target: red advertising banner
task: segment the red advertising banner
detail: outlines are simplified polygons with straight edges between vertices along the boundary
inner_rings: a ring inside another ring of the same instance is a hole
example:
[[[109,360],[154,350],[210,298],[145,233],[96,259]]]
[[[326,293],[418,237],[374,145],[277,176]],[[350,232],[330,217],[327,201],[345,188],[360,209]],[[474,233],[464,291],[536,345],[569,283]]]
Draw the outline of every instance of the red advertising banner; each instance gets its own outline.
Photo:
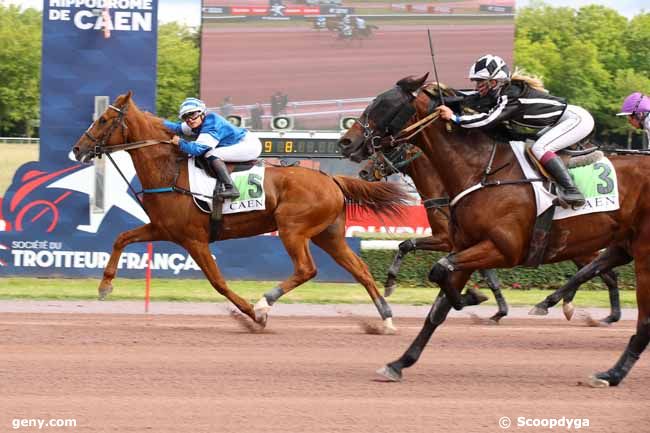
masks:
[[[346,237],[352,237],[356,234],[363,233],[411,234],[414,236],[429,236],[431,232],[424,206],[408,206],[402,216],[398,217],[387,218],[362,209],[358,210],[353,206],[349,206],[347,212],[346,233]]]

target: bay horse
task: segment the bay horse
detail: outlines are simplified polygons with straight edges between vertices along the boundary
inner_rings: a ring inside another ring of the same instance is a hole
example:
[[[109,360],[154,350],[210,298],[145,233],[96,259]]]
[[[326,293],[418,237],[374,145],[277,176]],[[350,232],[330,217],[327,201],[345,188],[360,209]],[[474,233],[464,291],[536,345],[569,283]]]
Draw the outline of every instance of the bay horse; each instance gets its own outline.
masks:
[[[346,201],[353,201],[381,214],[393,215],[400,213],[409,196],[399,187],[386,184],[375,184],[344,176],[330,176],[322,172],[300,167],[265,167],[264,188],[266,196],[266,209],[242,213],[223,215],[218,240],[246,237],[277,231],[294,266],[293,274],[263,296],[254,306],[230,290],[209,249],[210,235],[210,215],[200,211],[194,203],[189,191],[187,156],[170,142],[171,134],[163,125],[162,119],[139,109],[129,93],[119,96],[73,145],[72,150],[77,160],[85,163],[97,156],[119,150],[128,150],[143,188],[153,192],[144,194],[142,205],[152,222],[120,234],[117,238],[99,286],[100,300],[112,291],[112,285],[121,252],[129,243],[164,240],[174,242],[187,250],[215,289],[262,328],[266,325],[268,311],[281,296],[315,276],[317,272],[309,247],[310,240],[326,252],[341,266],[351,273],[365,288],[372,299],[382,319],[385,333],[394,332],[391,309],[379,292],[366,264],[354,253],[345,240]],[[174,192],[158,193],[152,191],[170,186]]]
[[[407,142],[393,149],[379,150],[370,156],[368,162],[359,173],[360,178],[370,181],[379,181],[392,174],[400,172],[409,176],[418,192],[424,205],[432,232],[431,236],[409,239],[400,243],[392,263],[387,272],[384,295],[388,297],[396,289],[396,281],[403,259],[408,253],[416,250],[446,252],[453,251],[448,231],[449,216],[446,210],[448,202],[447,195],[440,178],[428,157],[418,148]],[[583,277],[579,284],[573,284],[574,280],[559,288],[534,307],[529,314],[540,315],[548,314],[548,308],[564,300],[563,311],[567,320],[571,319],[575,310],[572,301],[580,284],[586,281]],[[618,281],[616,273],[610,269],[600,271],[598,274],[607,287],[610,301],[610,314],[599,322],[606,325],[617,322],[621,316]],[[498,310],[489,320],[495,324],[508,313],[508,305],[500,289],[500,282],[494,270],[479,269],[481,276],[486,282],[493,294],[497,303]],[[597,257],[596,252],[571,260],[579,270]]]
[[[414,117],[424,121],[418,127],[418,132],[410,135],[432,163],[452,201],[449,229],[453,247],[452,252],[434,264],[428,278],[440,286],[442,295],[434,302],[421,330],[404,354],[378,371],[388,380],[401,380],[403,369],[415,364],[434,331],[445,319],[451,308],[459,310],[478,301],[469,294],[460,294],[472,272],[478,269],[509,268],[522,264],[526,257],[532,236],[536,213],[534,193],[529,184],[519,183],[525,177],[508,143],[494,140],[482,131],[457,127],[438,120],[440,99],[420,90],[426,79],[425,75],[419,78],[408,77],[399,81],[395,87],[379,95],[363,112],[358,122],[338,141],[344,155],[358,161],[364,159],[383,143],[396,146],[404,135],[403,125]],[[622,261],[634,259],[637,288],[638,316],[636,330],[620,358],[611,369],[593,374],[586,383],[594,387],[616,386],[625,378],[650,341],[650,244],[650,159],[627,155],[611,155],[610,159],[616,169],[620,208],[615,211],[592,213],[554,221],[547,250],[543,258],[544,263],[558,262],[606,248]],[[480,184],[487,176],[492,187],[478,187],[468,194],[468,188]],[[585,268],[593,270],[595,262]]]

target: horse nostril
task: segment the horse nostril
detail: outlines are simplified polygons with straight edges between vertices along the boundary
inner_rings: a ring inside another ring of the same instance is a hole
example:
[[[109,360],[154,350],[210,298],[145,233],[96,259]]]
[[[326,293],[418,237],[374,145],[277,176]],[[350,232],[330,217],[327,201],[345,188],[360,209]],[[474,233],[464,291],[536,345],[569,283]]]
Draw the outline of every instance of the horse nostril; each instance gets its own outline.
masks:
[[[79,152],[79,148],[78,146],[74,146],[72,150],[75,155],[77,155]]]

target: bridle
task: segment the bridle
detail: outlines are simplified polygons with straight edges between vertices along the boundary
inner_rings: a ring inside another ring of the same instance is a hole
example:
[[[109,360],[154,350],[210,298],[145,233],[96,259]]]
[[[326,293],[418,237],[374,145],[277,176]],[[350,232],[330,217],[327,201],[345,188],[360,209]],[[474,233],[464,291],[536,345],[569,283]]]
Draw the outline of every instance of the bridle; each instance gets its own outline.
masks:
[[[364,140],[362,144],[366,149],[369,156],[368,159],[374,162],[378,172],[387,176],[394,173],[400,172],[402,167],[408,165],[411,161],[420,156],[421,152],[416,152],[415,156],[411,156],[405,159],[403,155],[414,155],[410,150],[415,147],[410,141],[439,118],[439,111],[432,106],[428,115],[404,128],[405,124],[417,113],[414,104],[422,88],[412,93],[403,91],[407,97],[399,108],[395,110],[395,114],[382,122],[373,129],[370,125],[369,111],[363,113],[356,123],[362,128]],[[386,131],[388,134],[381,135],[380,130]]]
[[[149,146],[157,144],[172,144],[172,140],[162,140],[156,139],[144,140],[136,142],[127,142],[127,134],[128,126],[126,123],[126,115],[128,111],[128,100],[121,109],[111,104],[107,108],[116,111],[118,115],[112,118],[112,123],[106,130],[101,137],[97,138],[90,132],[97,120],[91,124],[84,134],[93,144],[92,156],[99,158],[105,154],[113,165],[136,198],[140,194],[135,191],[126,177],[110,154],[118,151],[135,149]],[[174,180],[174,187],[158,188],[148,190],[144,189],[139,193],[152,193],[173,191],[192,194],[190,192],[175,186],[176,180]],[[113,134],[118,126],[121,128],[123,143],[115,145],[107,146],[106,142]],[[136,200],[142,209],[147,213],[145,208],[140,200]]]
[[[413,138],[433,123],[439,118],[439,112],[436,108],[428,115],[405,128],[404,125],[416,114],[416,110],[413,104],[419,94],[419,88],[418,92],[411,93],[404,91],[408,96],[408,98],[390,119],[386,119],[378,125],[374,129],[370,127],[369,112],[365,112],[356,122],[362,128],[364,140],[362,145],[366,147],[371,155],[387,148],[391,149],[401,144],[409,142]],[[389,133],[382,135],[378,130],[383,130]]]
[[[112,118],[112,124],[105,131],[100,138],[94,137],[90,131],[97,121],[98,119],[83,133],[94,145],[93,152],[93,156],[100,158],[103,154],[117,151],[113,149],[112,145],[110,149],[106,146],[106,142],[112,135],[118,126],[121,126],[123,139],[123,142],[126,142],[126,131],[128,128],[125,121],[125,117],[128,109],[128,101],[121,109],[111,104],[107,108],[116,111],[118,115]]]
[[[126,123],[126,115],[128,111],[128,101],[121,109],[111,104],[107,108],[116,111],[118,115],[112,118],[112,124],[105,131],[100,138],[94,137],[90,131],[95,124],[96,121],[83,133],[94,145],[92,152],[94,157],[100,158],[104,154],[108,155],[118,151],[135,149],[161,143],[166,144],[171,144],[171,140],[145,140],[134,142],[127,142],[127,134],[128,126]],[[118,126],[121,127],[123,142],[122,144],[107,146],[106,142],[113,134]]]

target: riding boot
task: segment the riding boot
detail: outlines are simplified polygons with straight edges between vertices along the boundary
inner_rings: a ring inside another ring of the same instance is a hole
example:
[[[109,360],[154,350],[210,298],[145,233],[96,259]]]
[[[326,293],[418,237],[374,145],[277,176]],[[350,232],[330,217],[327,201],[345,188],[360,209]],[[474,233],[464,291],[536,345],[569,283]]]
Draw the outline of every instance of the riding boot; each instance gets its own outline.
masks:
[[[558,186],[558,196],[564,201],[571,206],[583,206],[585,203],[585,198],[575,185],[568,170],[561,159],[561,158],[556,155],[543,163],[544,167],[555,180]]]
[[[233,183],[225,163],[223,160],[217,158],[213,158],[209,160],[212,169],[216,176],[218,183],[215,189],[215,196],[224,199],[236,199],[241,195]]]

